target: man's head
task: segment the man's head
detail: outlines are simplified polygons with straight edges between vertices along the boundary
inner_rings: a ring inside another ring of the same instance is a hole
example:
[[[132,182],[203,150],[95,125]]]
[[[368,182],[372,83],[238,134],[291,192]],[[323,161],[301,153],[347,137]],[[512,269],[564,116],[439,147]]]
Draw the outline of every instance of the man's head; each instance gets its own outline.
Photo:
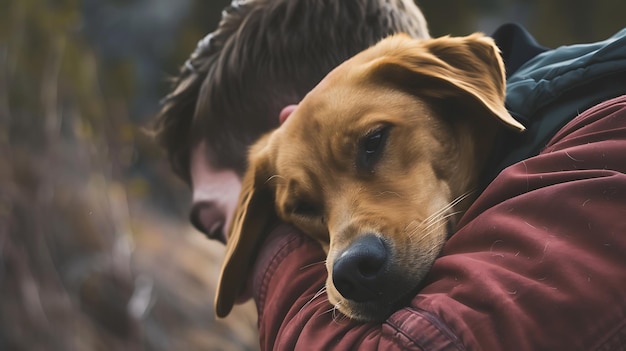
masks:
[[[166,97],[156,125],[157,140],[166,151],[175,172],[194,188],[192,221],[197,228],[211,236],[221,236],[229,223],[240,188],[239,179],[246,167],[247,148],[262,134],[279,125],[279,112],[287,105],[296,104],[335,66],[392,33],[404,32],[414,37],[428,37],[425,19],[412,0],[262,0],[234,1],[224,10],[222,20],[216,30],[200,41],[195,51],[182,68],[171,94]]]

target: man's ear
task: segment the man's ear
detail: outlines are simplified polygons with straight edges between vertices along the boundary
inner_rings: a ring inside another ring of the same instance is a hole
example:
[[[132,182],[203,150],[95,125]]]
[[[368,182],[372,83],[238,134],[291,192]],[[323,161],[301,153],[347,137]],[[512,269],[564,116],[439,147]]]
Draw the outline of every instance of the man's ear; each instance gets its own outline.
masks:
[[[498,48],[492,39],[480,33],[476,33],[465,37],[442,37],[434,39],[413,39],[400,35],[392,36],[387,44],[391,47],[390,54],[375,60],[370,68],[375,79],[382,83],[400,84],[400,88],[407,89],[419,96],[440,100],[445,103],[445,99],[454,98],[462,98],[484,110],[490,115],[510,127],[522,132],[526,128],[510,115],[504,105],[506,89],[506,79],[504,64]]]
[[[226,253],[218,282],[215,303],[216,315],[221,318],[225,317],[229,314],[249,275],[264,234],[270,222],[275,216],[273,193],[267,185],[267,178],[273,173],[269,170],[270,164],[266,148],[269,135],[266,135],[252,147],[249,159],[249,166],[242,180],[242,188],[235,214],[229,233],[226,249]]]
[[[297,108],[297,104],[290,104],[292,105],[285,106],[281,111],[279,115],[279,122],[281,126],[287,119],[295,110]]]

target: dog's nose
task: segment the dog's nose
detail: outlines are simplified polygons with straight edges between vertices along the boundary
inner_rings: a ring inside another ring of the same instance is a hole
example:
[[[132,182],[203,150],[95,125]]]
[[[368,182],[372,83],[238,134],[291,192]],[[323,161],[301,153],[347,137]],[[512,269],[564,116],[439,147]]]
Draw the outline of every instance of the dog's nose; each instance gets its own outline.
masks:
[[[333,282],[335,287],[344,298],[358,302],[363,302],[375,300],[381,295],[385,287],[384,280],[388,265],[388,252],[385,245],[380,238],[372,234],[368,234],[359,238],[350,245],[346,250],[341,253],[335,261],[333,266],[332,275]]]

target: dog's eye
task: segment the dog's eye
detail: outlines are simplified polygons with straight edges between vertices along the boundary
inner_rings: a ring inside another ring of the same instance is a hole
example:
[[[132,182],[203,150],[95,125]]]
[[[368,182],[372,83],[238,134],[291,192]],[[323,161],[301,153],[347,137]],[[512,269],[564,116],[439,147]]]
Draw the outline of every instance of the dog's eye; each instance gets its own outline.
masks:
[[[291,212],[297,215],[307,217],[314,217],[321,216],[321,211],[320,207],[312,203],[304,201],[296,202],[292,208]]]
[[[381,144],[383,138],[382,131],[376,131],[373,135],[366,137],[366,139],[364,143],[364,150],[367,155],[371,155],[375,153],[379,148]]]
[[[357,165],[359,169],[365,170],[372,172],[375,164],[380,157],[380,153],[384,147],[389,131],[389,126],[382,126],[375,129],[366,135],[361,141],[358,156]]]

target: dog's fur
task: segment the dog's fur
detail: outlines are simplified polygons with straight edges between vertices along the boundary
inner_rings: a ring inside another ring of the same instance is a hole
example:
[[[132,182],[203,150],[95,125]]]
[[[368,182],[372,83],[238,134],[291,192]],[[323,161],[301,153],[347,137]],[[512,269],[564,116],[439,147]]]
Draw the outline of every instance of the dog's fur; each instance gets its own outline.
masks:
[[[370,321],[383,319],[413,293],[430,268],[463,211],[468,207],[479,176],[489,157],[496,137],[507,126],[521,131],[525,128],[512,118],[504,107],[505,85],[504,66],[497,48],[491,39],[479,33],[468,36],[418,40],[404,35],[391,36],[340,65],[304,98],[296,110],[282,126],[264,137],[251,148],[249,168],[243,179],[243,189],[229,241],[216,301],[216,310],[219,317],[228,314],[245,277],[266,224],[277,215],[319,241],[327,255],[326,265],[329,275],[326,285],[329,302],[351,319]],[[366,235],[378,238],[384,248],[386,262],[372,299],[348,299],[341,295],[334,284],[333,267],[339,256],[344,255],[355,241]]]

